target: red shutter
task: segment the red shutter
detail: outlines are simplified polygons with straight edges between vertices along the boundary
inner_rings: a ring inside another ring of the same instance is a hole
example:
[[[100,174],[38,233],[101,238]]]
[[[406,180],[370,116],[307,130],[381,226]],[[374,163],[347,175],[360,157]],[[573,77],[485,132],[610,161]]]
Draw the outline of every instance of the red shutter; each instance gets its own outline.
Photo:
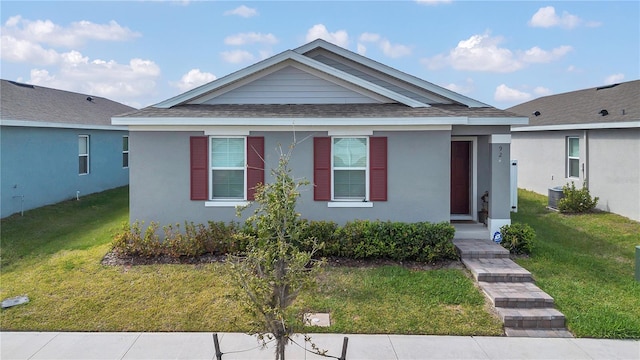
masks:
[[[259,184],[264,183],[264,137],[247,137],[247,196],[248,200],[255,200],[255,187]]]
[[[314,137],[314,201],[331,201],[331,137]]]
[[[201,137],[190,137],[190,174],[191,196],[191,200],[208,200],[208,137],[205,136]]]
[[[370,193],[369,197],[370,201],[387,201],[387,137],[369,137],[370,153]]]

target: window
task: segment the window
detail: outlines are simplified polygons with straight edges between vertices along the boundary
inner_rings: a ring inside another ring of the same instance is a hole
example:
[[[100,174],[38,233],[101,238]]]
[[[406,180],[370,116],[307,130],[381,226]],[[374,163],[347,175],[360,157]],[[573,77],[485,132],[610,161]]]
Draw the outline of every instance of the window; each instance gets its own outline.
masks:
[[[342,138],[334,137],[332,140],[332,157],[333,179],[333,200],[356,200],[363,201],[367,199],[367,183],[366,179],[368,163],[367,154],[368,143],[367,138]]]
[[[256,186],[264,181],[264,137],[246,136],[248,137],[192,136],[190,140],[190,183],[191,191],[190,196],[191,200],[214,200],[205,203],[205,206],[235,206],[246,200],[253,200]]]
[[[241,200],[245,199],[245,138],[241,137],[237,138],[218,138],[212,137],[210,144],[211,187],[211,199],[232,199]]]
[[[128,168],[129,166],[129,137],[127,136],[123,136],[122,140],[122,167],[124,168]]]
[[[78,171],[80,175],[89,174],[89,135],[78,135],[78,142],[79,148],[78,146],[79,166]]]
[[[567,177],[572,178],[580,178],[579,169],[580,160],[579,155],[579,138],[575,137],[567,137]]]
[[[371,207],[373,201],[387,201],[387,137],[362,136],[358,137],[314,137],[314,201],[329,201],[328,207]]]

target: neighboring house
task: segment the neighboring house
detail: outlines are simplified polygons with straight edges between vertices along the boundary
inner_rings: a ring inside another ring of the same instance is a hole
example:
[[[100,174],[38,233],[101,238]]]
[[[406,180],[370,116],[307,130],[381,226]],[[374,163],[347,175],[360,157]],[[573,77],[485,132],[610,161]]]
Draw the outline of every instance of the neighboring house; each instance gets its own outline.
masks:
[[[573,182],[579,188],[586,182],[592,196],[600,197],[597,208],[619,214],[640,222],[640,80],[542,97],[506,110],[529,117],[529,126],[512,126],[512,158],[518,160],[518,186],[546,195],[549,188],[560,186]]]
[[[290,144],[297,142],[290,163],[293,177],[308,179],[313,185],[301,194],[297,208],[304,218],[342,223],[355,219],[385,220],[411,222],[424,221],[477,220],[478,204],[483,193],[489,191],[489,227],[495,229],[510,222],[510,125],[526,123],[527,119],[489,106],[321,40],[317,40],[293,50],[289,50],[158,104],[126,115],[113,117],[112,124],[129,126],[132,153],[130,179],[130,221],[156,221],[163,224],[187,221],[237,221],[235,207],[252,200],[255,184],[271,180],[270,170],[277,166],[279,145],[286,152]]]
[[[128,132],[125,127],[117,127],[110,124],[112,116],[136,109],[104,98],[9,81],[1,80],[0,94],[1,110],[0,118],[1,188],[1,217],[69,199],[128,184],[129,171],[128,158]]]

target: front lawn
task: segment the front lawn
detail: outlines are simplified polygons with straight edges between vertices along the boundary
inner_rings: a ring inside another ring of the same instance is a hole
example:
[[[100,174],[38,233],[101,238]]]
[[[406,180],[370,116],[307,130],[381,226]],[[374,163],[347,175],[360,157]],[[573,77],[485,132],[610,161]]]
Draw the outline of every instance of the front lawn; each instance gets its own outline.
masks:
[[[0,314],[0,329],[5,330],[74,331],[247,331],[244,314],[237,306],[231,293],[229,280],[221,270],[221,264],[183,265],[106,266],[99,264],[110,248],[111,236],[127,218],[128,188],[122,188],[27,212],[24,217],[15,216],[2,220],[0,292],[0,299],[26,294],[30,299],[30,303],[3,310]],[[295,305],[301,311],[330,312],[335,325],[327,329],[309,328],[314,332],[478,335],[502,335],[502,324],[486,310],[485,300],[465,273],[460,269],[413,270],[398,266],[352,267],[329,266],[319,281],[320,285],[316,293],[302,295]]]
[[[596,213],[581,215],[565,215],[545,209],[547,197],[527,191],[519,190],[519,212],[511,217],[513,221],[527,223],[535,229],[537,239],[531,257],[517,260],[520,265],[532,272],[538,286],[554,298],[558,309],[565,314],[569,330],[579,337],[612,338],[640,338],[640,283],[634,280],[634,268],[635,246],[640,244],[640,223],[609,213]]]

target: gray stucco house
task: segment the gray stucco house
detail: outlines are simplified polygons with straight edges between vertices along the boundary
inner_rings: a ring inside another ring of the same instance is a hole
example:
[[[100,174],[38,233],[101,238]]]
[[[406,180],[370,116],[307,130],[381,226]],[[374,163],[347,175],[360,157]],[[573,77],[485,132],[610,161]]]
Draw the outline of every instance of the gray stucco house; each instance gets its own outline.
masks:
[[[12,214],[128,184],[129,171],[128,160],[128,132],[126,127],[111,126],[111,116],[135,110],[131,107],[104,98],[10,81],[0,80],[0,154],[1,218]]]
[[[513,126],[512,131],[512,157],[518,160],[518,187],[527,189],[546,195],[550,188],[573,182],[579,187],[586,182],[591,194],[600,198],[598,208],[640,221],[640,80],[627,82],[542,97],[506,110],[529,117],[529,126]]]
[[[112,117],[113,125],[128,126],[132,153],[130,177],[130,219],[164,224],[184,221],[205,222],[209,220],[236,221],[235,207],[252,200],[254,184],[270,180],[270,170],[277,165],[279,144],[285,149],[296,141],[290,166],[295,177],[308,179],[312,184],[298,201],[299,211],[305,219],[330,220],[340,223],[355,219],[438,222],[456,220],[477,221],[480,198],[485,191],[489,192],[489,226],[492,230],[510,222],[510,125],[526,123],[527,118],[494,108],[321,40],[317,40],[292,50],[288,50],[229,75],[157,104],[126,115]]]

